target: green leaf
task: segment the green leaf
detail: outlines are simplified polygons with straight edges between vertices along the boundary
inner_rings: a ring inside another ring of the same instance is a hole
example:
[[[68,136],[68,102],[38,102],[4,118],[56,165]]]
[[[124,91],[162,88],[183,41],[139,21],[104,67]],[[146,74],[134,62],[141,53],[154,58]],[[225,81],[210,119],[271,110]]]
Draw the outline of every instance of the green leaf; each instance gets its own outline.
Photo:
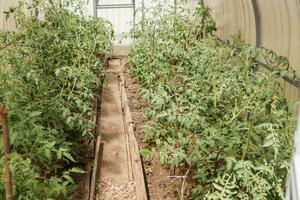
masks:
[[[76,162],[72,156],[70,156],[72,155],[67,152],[63,152],[62,154],[67,158],[73,162]]]
[[[82,174],[86,173],[87,172],[79,168],[75,167],[73,167],[70,171],[70,172]]]
[[[146,158],[147,159],[151,159],[153,157],[155,150],[153,149],[148,148],[144,148],[140,150],[140,154],[141,156]]]
[[[274,141],[273,140],[270,140],[266,141],[263,145],[263,147],[269,147],[273,145],[274,143]]]
[[[66,174],[63,176],[67,181],[71,182],[69,183],[74,183],[74,180],[71,178],[72,177]]]
[[[29,118],[36,117],[42,114],[42,112],[40,111],[33,111],[35,112],[31,112],[29,115]]]

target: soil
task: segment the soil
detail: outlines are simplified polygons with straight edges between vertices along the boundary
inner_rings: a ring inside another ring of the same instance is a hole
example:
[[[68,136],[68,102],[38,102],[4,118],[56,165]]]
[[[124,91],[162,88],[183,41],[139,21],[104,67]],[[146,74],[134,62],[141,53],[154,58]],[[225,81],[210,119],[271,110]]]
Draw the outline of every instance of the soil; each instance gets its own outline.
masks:
[[[148,193],[148,198],[151,200],[163,200],[186,199],[190,199],[191,195],[190,193],[194,182],[189,173],[186,179],[181,178],[187,174],[187,169],[176,169],[168,167],[161,167],[159,160],[159,152],[156,150],[151,160],[149,159],[147,160],[143,159],[144,172],[146,176],[147,187]],[[140,87],[138,81],[125,70],[124,75],[126,92],[129,100],[129,104],[132,115],[133,120],[135,129],[135,133],[140,149],[147,147],[149,148],[149,143],[143,141],[143,137],[142,128],[146,124],[147,120],[144,114],[146,111],[148,106],[147,102],[142,100],[139,94]]]
[[[119,71],[114,68],[114,63],[110,63],[113,67],[109,72],[111,77],[108,81],[107,86],[103,88],[102,104],[101,109],[101,116],[97,119],[102,121],[99,123],[102,134],[101,140],[103,146],[101,152],[101,157],[106,159],[101,160],[101,168],[99,172],[101,179],[99,187],[104,191],[110,194],[117,194],[123,197],[113,199],[136,199],[134,198],[122,198],[131,194],[130,185],[127,166],[128,158],[126,158],[125,141],[122,127],[123,123],[121,107],[115,105],[121,105],[121,102],[115,102],[120,100],[120,96],[118,88]],[[191,190],[195,182],[191,177],[192,173],[185,168],[172,168],[168,166],[161,166],[159,160],[159,153],[157,149],[151,159],[142,159],[146,183],[148,200],[162,200],[191,199]],[[135,135],[138,143],[139,149],[153,147],[153,143],[143,141],[143,126],[147,124],[147,120],[145,114],[149,104],[141,98],[139,94],[140,86],[137,80],[132,76],[125,69],[124,76],[125,87],[133,122]],[[81,179],[81,183],[75,199],[84,199],[86,192],[84,187],[86,182]],[[102,185],[112,185],[112,188],[118,188],[117,191],[106,190]],[[98,193],[97,199],[105,199],[100,196]],[[84,177],[78,177],[79,180]]]

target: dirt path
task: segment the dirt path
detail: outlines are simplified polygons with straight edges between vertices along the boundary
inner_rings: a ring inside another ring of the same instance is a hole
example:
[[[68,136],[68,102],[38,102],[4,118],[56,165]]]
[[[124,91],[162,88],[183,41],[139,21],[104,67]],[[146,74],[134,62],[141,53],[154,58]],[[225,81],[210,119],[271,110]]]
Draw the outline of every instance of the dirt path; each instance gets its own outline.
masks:
[[[98,179],[96,199],[99,200],[135,200],[133,199],[143,200],[147,200],[141,161],[138,152],[138,148],[131,123],[129,106],[126,104],[128,103],[123,84],[123,72],[122,59],[115,59],[111,61],[107,70],[107,81],[103,87],[101,109],[101,113],[98,124],[100,124],[99,132],[101,143],[98,172],[99,176]]]
[[[124,184],[129,182],[130,178],[129,176],[127,151],[125,137],[123,121],[121,103],[121,95],[119,86],[120,74],[121,72],[119,66],[120,65],[119,60],[115,60],[110,63],[109,69],[107,70],[108,76],[107,84],[104,85],[103,90],[101,111],[100,124],[101,140],[104,144],[103,146],[101,166],[100,177],[103,179],[113,179],[116,184]]]
[[[182,178],[186,175],[186,170],[182,169],[173,170],[168,167],[162,167],[159,162],[159,153],[157,150],[151,159],[146,159],[142,162],[138,150],[145,147],[149,148],[154,147],[153,143],[143,143],[142,127],[146,124],[146,119],[144,115],[148,106],[146,102],[142,100],[138,92],[140,88],[138,83],[134,78],[124,71],[124,63],[122,59],[113,59],[110,63],[107,69],[107,80],[103,86],[101,101],[101,111],[98,123],[100,126],[97,131],[99,136],[97,140],[101,141],[100,151],[96,151],[96,156],[94,168],[97,172],[93,173],[92,178],[96,179],[96,191],[95,195],[90,195],[90,200],[154,200],[165,200],[190,199],[190,192],[193,182],[190,177]],[[146,190],[146,185],[147,183],[148,196]]]

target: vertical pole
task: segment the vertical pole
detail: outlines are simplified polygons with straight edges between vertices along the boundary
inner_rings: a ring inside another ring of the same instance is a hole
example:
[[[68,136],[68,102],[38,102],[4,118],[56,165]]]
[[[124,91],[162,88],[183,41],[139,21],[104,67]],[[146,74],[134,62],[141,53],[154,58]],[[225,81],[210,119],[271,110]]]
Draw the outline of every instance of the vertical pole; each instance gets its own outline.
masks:
[[[62,0],[58,0],[60,10],[62,7]]]
[[[35,17],[38,17],[39,15],[39,11],[37,7],[34,9],[35,15]]]
[[[97,17],[97,11],[98,1],[97,0],[93,0],[93,5],[94,17]]]
[[[11,147],[10,146],[9,136],[8,125],[7,112],[4,107],[0,107],[0,119],[2,126],[3,134],[3,138],[4,156],[4,170],[5,180],[6,196],[6,200],[13,200],[12,181],[12,174],[10,169],[9,160],[9,155]]]
[[[144,29],[144,17],[145,9],[144,0],[142,0],[142,29]]]
[[[132,1],[133,7],[133,29],[135,29],[136,23],[136,9],[135,0]]]
[[[253,8],[255,20],[256,38],[256,47],[259,48],[261,47],[261,25],[260,12],[257,2],[257,0],[251,0]]]
[[[173,16],[173,28],[175,33],[176,25],[176,21],[177,7],[177,0],[173,0],[173,5],[174,3],[173,7],[174,5],[173,9],[174,7]]]

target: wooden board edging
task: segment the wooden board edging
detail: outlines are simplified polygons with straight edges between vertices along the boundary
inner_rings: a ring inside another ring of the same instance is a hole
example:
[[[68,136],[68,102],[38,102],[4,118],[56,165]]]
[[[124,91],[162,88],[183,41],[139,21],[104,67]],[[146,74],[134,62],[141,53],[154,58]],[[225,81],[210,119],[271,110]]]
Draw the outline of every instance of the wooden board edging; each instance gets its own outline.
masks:
[[[137,200],[148,200],[147,196],[146,185],[143,169],[141,157],[140,157],[138,144],[136,139],[133,127],[133,123],[132,116],[129,106],[129,102],[126,94],[126,90],[124,84],[124,82],[123,73],[120,78],[121,78],[121,99],[124,115],[124,129],[125,133],[128,137],[129,150],[131,157],[131,164],[133,179],[135,183],[135,187],[136,195]]]

